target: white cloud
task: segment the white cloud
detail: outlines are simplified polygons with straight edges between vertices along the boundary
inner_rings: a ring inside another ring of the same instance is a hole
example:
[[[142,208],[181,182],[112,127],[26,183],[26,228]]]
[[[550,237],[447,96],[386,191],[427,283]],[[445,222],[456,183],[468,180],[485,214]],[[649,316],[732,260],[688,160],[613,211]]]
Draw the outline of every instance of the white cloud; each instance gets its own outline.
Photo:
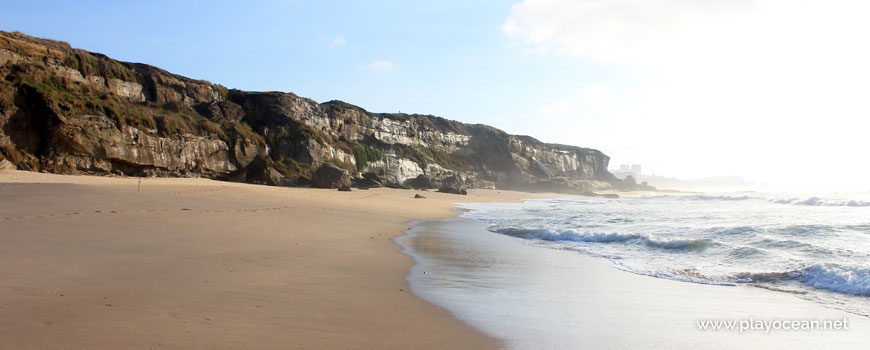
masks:
[[[839,167],[841,176],[852,176],[855,185],[863,181],[857,174],[870,173],[870,166],[856,150],[870,149],[870,141],[865,130],[870,130],[870,106],[865,102],[870,93],[870,46],[864,44],[870,25],[865,18],[870,11],[870,2],[851,0],[750,0],[728,1],[706,0],[525,0],[513,7],[502,28],[507,36],[533,54],[577,57],[579,65],[590,59],[609,69],[644,73],[643,82],[610,90],[608,98],[617,102],[595,112],[608,115],[601,122],[602,132],[619,129],[621,138],[631,141],[614,155],[664,166],[661,172],[692,175],[745,174],[772,182],[787,179],[797,183],[831,178],[830,167]],[[572,109],[555,106],[541,109],[553,113],[575,113]],[[826,166],[797,167],[816,161],[825,162]],[[588,107],[576,109],[588,113]],[[595,141],[613,144],[619,141]]]
[[[399,66],[392,62],[384,60],[375,60],[365,65],[365,68],[372,71],[379,72],[388,72],[393,71],[399,68]]]
[[[334,38],[329,44],[330,49],[331,48],[336,48],[345,46],[347,43],[346,39],[340,36]]]
[[[511,37],[522,41],[540,52],[554,52],[603,60],[612,59],[638,59],[637,55],[652,49],[658,51],[664,46],[675,46],[676,42],[687,45],[698,39],[698,34],[716,26],[719,22],[743,13],[750,8],[748,1],[688,0],[526,0],[511,9],[510,15],[503,25],[504,32]]]

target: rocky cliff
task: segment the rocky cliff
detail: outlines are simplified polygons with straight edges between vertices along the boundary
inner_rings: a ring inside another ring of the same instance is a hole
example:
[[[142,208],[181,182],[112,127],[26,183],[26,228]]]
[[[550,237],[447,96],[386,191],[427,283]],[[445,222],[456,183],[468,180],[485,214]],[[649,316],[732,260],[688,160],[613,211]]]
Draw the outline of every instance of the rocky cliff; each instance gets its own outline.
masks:
[[[461,186],[575,192],[626,186],[607,171],[608,157],[595,149],[543,143],[531,137],[511,135],[489,126],[465,124],[429,115],[372,113],[348,103],[332,101],[321,104],[291,93],[233,91],[216,84],[182,77],[148,65],[115,61],[105,56],[70,47],[67,43],[35,38],[18,33],[0,32],[0,145],[0,155],[22,169],[60,173],[110,173],[140,176],[197,176],[280,185],[309,185],[315,170],[326,162],[345,169],[360,186],[380,185],[403,186],[422,175],[435,187],[449,179]]]

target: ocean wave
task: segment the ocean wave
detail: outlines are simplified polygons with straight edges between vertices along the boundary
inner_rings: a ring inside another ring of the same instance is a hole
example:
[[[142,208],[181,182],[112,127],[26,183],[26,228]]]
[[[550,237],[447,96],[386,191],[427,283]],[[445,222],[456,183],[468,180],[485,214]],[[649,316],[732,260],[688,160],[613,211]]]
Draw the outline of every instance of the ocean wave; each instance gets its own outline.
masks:
[[[750,284],[769,289],[778,291],[802,294],[807,293],[807,288],[828,291],[843,294],[861,296],[870,296],[870,268],[864,267],[845,266],[834,264],[817,264],[805,268],[789,271],[755,272],[747,272],[716,276],[704,274],[693,267],[678,269],[639,269],[614,261],[615,267],[634,273],[660,278],[696,283],[724,285]],[[789,286],[789,283],[797,283],[791,287],[785,289],[781,286]]]
[[[713,233],[721,235],[733,235],[756,232],[758,229],[754,227],[748,226],[739,226],[735,227],[715,227],[711,229]]]
[[[718,235],[734,235],[747,234],[768,233],[777,235],[802,237],[809,236],[814,236],[833,233],[845,230],[866,231],[870,232],[870,224],[852,225],[809,224],[802,224],[798,225],[788,225],[776,227],[762,227],[746,226],[724,227],[712,227],[706,231]]]
[[[645,235],[634,233],[613,233],[591,232],[580,232],[572,230],[557,231],[550,229],[540,229],[514,228],[507,228],[493,229],[494,232],[525,239],[537,239],[556,242],[575,242],[606,243],[636,241],[650,247],[673,250],[700,250],[705,248],[711,244],[712,240],[706,238],[694,239],[667,239],[657,238],[650,235]]]
[[[759,283],[792,280],[798,279],[802,275],[801,271],[787,271],[785,272],[749,272],[737,273],[730,275],[737,283]]]
[[[837,231],[840,227],[833,225],[810,224],[808,225],[790,225],[788,226],[770,229],[769,232],[780,235],[795,236],[810,236],[822,234],[826,234]]]
[[[738,201],[747,200],[753,198],[755,198],[746,195],[738,196],[729,196],[725,195],[723,196],[703,195],[699,195],[698,194],[697,199],[704,200],[715,200]]]
[[[490,231],[519,238],[536,247],[573,251],[609,259],[615,268],[642,275],[693,283],[732,285],[746,284],[775,291],[800,294],[807,299],[870,315],[870,248],[860,243],[870,235],[870,222],[861,207],[870,208],[869,197],[840,194],[823,195],[728,193],[710,194],[671,194],[627,196],[615,201],[596,200],[596,205],[567,199],[558,203],[537,200],[520,205],[481,205],[465,216],[489,224]]]
[[[750,247],[739,247],[728,252],[728,257],[733,259],[740,260],[758,256],[762,256],[767,253],[763,250]]]
[[[818,264],[805,269],[799,279],[802,284],[819,289],[823,289],[846,294],[866,296],[870,296],[870,268],[845,266],[834,264]]]
[[[706,238],[694,239],[656,239],[649,236],[644,236],[643,239],[645,243],[649,246],[660,248],[675,250],[700,250],[705,248],[711,244],[712,240]]]
[[[810,251],[823,248],[821,248],[809,243],[792,240],[784,240],[765,238],[751,243],[751,244],[757,247],[766,248],[773,248],[790,251],[791,250],[799,250]]]
[[[854,200],[825,199],[818,197],[811,197],[807,198],[790,198],[772,199],[770,202],[781,204],[803,205],[808,206],[825,206],[842,207],[844,206],[849,207],[870,207],[870,201]]]
[[[810,243],[787,239],[783,240],[765,238],[751,243],[753,246],[762,248],[771,249],[778,251],[795,252],[801,252],[806,256],[815,258],[822,257],[831,257],[842,256],[843,252],[838,250],[821,246]]]
[[[587,233],[572,231],[558,231],[547,229],[506,228],[494,230],[495,232],[521,238],[532,239],[540,239],[550,241],[563,241],[586,242],[599,242],[604,243],[625,241],[641,237],[637,234],[611,233]]]
[[[758,197],[753,197],[746,195],[718,195],[700,194],[695,195],[642,195],[638,198],[647,199],[668,199],[687,200],[710,201],[720,200],[723,201],[739,201],[753,199]]]
[[[785,281],[797,281],[808,287],[846,294],[864,296],[870,296],[870,268],[838,265],[839,264],[816,264],[799,270],[780,272],[768,272],[738,273],[730,276],[738,283],[773,283]]]
[[[857,231],[865,233],[870,233],[870,224],[855,224],[853,225],[845,225],[840,227],[841,229],[853,231]]]

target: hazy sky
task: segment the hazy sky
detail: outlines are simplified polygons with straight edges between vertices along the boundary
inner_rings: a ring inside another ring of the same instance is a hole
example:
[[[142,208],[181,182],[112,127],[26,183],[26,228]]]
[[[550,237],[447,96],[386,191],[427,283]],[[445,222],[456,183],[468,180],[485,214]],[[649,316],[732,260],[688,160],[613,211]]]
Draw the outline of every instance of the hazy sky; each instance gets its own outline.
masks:
[[[337,98],[378,112],[397,111],[433,114],[465,122],[490,124],[512,133],[532,135],[544,141],[598,148],[612,157],[612,164],[639,163],[656,174],[683,177],[739,175],[774,186],[870,188],[870,165],[864,152],[869,150],[870,85],[869,2],[834,0],[621,0],[335,1],[273,0],[269,1],[160,1],[138,2],[86,1],[8,1],[0,14],[0,29],[57,39],[122,60],[149,63],[183,75],[246,90],[286,90],[322,102]]]

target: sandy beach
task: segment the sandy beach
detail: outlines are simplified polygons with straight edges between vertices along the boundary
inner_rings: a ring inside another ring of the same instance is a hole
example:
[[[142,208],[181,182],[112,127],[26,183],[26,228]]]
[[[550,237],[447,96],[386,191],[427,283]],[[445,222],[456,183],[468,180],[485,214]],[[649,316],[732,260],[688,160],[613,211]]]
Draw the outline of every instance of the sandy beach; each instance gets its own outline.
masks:
[[[500,343],[453,318],[447,311],[425,302],[410,293],[406,278],[413,261],[394,240],[411,220],[452,216],[455,202],[507,201],[535,196],[527,193],[476,190],[465,196],[406,190],[378,189],[341,192],[330,190],[273,187],[221,182],[202,179],[146,179],[128,178],[56,175],[13,171],[0,173],[0,339],[0,348],[129,349],[164,348],[170,349],[403,348],[497,348]],[[427,199],[413,199],[415,193],[422,193]]]
[[[513,238],[485,231],[485,224],[459,219],[418,221],[455,216],[456,203],[505,202],[552,195],[476,189],[463,196],[424,191],[381,189],[345,191],[276,187],[192,179],[92,177],[7,171],[0,176],[0,349],[124,349],[165,348],[169,349],[406,348],[464,349],[557,347],[626,348],[730,348],[763,344],[772,348],[816,347],[834,343],[846,348],[864,348],[870,342],[868,318],[824,307],[792,295],[747,286],[727,287],[678,282],[627,273],[610,267],[605,259],[529,246]],[[772,334],[699,331],[693,323],[700,319],[747,319],[849,319],[849,331],[781,332]],[[425,199],[412,198],[419,192]]]

